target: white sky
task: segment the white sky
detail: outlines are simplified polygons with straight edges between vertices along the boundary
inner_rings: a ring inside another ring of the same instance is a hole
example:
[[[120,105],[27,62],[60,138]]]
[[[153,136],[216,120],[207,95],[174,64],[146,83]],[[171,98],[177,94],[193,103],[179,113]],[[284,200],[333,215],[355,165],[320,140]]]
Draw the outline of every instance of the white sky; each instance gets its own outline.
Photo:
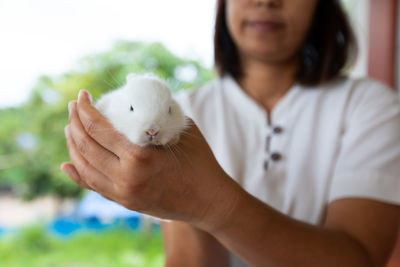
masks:
[[[109,49],[115,41],[121,39],[133,41],[160,41],[177,55],[202,61],[206,66],[211,67],[213,60],[213,48],[212,44],[215,9],[215,0],[33,0],[0,0],[0,108],[17,105],[26,100],[37,78],[42,74],[51,75],[60,74],[71,69],[80,57]],[[351,7],[354,26],[362,44],[358,63],[353,72],[356,76],[362,76],[366,74],[367,51],[367,27],[368,1],[345,0]]]
[[[133,41],[160,41],[175,54],[182,56],[200,60],[208,67],[212,66],[213,51],[212,44],[213,28],[215,9],[215,0],[80,0],[0,0],[0,108],[17,105],[26,100],[30,91],[36,80],[42,74],[55,75],[65,72],[72,68],[79,58],[85,55],[109,49],[116,40],[121,39]]]

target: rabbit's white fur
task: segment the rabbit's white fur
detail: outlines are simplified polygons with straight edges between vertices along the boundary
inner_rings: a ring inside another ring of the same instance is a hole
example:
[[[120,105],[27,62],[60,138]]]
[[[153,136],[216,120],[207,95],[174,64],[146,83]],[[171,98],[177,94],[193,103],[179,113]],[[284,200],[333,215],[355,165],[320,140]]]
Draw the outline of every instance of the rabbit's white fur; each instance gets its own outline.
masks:
[[[141,146],[150,145],[163,145],[175,143],[179,140],[179,136],[186,126],[186,119],[179,105],[172,97],[168,84],[153,74],[127,74],[126,85],[105,94],[96,102],[95,106],[111,123],[115,129],[125,135],[131,142]],[[157,136],[151,137],[145,133],[151,129],[158,132]]]

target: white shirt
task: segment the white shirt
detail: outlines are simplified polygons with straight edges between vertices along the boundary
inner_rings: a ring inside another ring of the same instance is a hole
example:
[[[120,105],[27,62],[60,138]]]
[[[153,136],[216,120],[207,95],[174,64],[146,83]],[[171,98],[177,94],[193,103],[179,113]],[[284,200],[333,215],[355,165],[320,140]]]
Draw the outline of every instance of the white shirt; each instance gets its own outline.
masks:
[[[222,168],[247,191],[270,206],[291,217],[306,222],[317,225],[322,223],[328,203],[336,199],[350,197],[368,198],[390,203],[400,204],[400,104],[397,95],[380,83],[369,80],[338,79],[333,82],[313,88],[296,85],[292,87],[274,108],[270,115],[241,89],[232,77],[226,76],[193,91],[179,93],[176,98],[187,115],[192,118],[203,134]],[[235,260],[232,266],[246,266]]]

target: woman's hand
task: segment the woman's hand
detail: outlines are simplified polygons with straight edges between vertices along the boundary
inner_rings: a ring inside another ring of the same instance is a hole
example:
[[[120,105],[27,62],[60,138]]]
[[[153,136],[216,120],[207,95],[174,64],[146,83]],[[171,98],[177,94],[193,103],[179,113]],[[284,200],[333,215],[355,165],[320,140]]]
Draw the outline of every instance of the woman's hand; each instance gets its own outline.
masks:
[[[69,105],[70,117],[70,123],[65,129],[68,149],[72,163],[62,163],[61,168],[75,182],[85,188],[96,191],[105,197],[121,204],[129,209],[168,219],[182,220],[193,224],[205,230],[211,230],[221,225],[234,205],[237,194],[241,189],[234,181],[227,176],[217,162],[205,140],[198,129],[193,123],[181,136],[181,140],[176,146],[168,148],[154,147],[140,147],[131,143],[121,134],[114,130],[110,123],[91,105],[90,95],[85,91],[81,91],[77,102],[73,101]]]

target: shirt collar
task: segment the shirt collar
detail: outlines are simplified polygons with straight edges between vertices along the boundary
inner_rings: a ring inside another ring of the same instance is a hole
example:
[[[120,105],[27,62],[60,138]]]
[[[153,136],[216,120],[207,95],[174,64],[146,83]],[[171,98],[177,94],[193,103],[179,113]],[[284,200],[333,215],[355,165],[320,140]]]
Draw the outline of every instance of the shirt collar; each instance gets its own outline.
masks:
[[[224,94],[228,95],[228,100],[240,110],[242,110],[241,114],[249,116],[253,118],[262,116],[264,119],[267,114],[264,108],[257,103],[248,95],[245,92],[239,85],[231,75],[225,75],[222,79],[222,87]]]
[[[230,96],[228,97],[232,102],[232,103],[242,109],[244,113],[251,117],[257,116],[261,116],[265,121],[268,114],[266,110],[260,105],[251,98],[240,86],[233,77],[229,75],[222,76],[222,85],[224,92]],[[271,117],[272,121],[280,120],[287,116],[297,97],[300,92],[301,86],[296,83],[289,90],[280,100],[276,105],[272,111]]]

